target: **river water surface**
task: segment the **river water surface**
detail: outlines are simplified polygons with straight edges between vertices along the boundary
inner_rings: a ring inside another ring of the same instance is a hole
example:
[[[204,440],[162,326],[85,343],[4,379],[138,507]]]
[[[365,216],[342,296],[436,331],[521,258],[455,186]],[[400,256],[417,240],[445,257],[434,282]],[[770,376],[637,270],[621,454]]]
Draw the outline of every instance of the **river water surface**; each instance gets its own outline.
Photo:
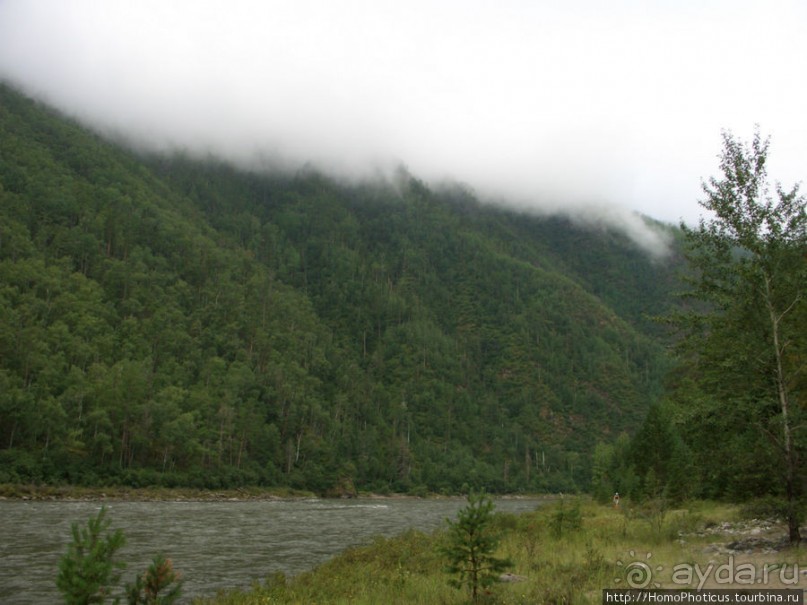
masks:
[[[144,571],[153,556],[160,553],[171,559],[185,580],[182,603],[189,603],[193,597],[212,596],[220,589],[245,588],[275,572],[293,575],[314,567],[347,547],[368,542],[376,535],[392,536],[411,528],[428,531],[438,527],[465,505],[464,499],[363,499],[347,500],[297,500],[144,502],[113,501],[105,503],[112,529],[122,528],[128,541],[119,558],[128,563],[121,583],[132,581],[136,573]],[[0,500],[0,604],[50,604],[62,602],[55,585],[59,560],[70,540],[71,522],[83,524],[101,508],[101,502],[43,502]],[[534,510],[542,501],[536,499],[496,499],[496,510],[506,512]]]

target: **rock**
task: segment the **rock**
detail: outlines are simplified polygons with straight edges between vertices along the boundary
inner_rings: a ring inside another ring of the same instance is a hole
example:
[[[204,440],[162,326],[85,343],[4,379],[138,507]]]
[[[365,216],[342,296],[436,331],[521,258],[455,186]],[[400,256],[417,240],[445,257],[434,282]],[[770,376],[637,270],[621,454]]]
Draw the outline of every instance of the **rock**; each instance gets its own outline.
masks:
[[[514,574],[510,573],[504,573],[499,576],[499,580],[502,582],[522,582],[527,580],[527,577]]]

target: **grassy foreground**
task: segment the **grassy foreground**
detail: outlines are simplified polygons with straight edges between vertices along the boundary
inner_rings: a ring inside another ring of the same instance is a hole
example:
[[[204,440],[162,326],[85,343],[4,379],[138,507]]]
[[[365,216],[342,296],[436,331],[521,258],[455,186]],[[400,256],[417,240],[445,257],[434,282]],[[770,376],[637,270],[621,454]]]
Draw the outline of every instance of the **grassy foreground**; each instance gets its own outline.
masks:
[[[684,509],[667,511],[657,506],[635,507],[625,501],[619,510],[587,500],[566,499],[521,515],[497,514],[496,524],[501,536],[499,555],[512,559],[512,575],[485,594],[481,602],[495,604],[580,603],[602,603],[602,588],[660,587],[667,588],[749,588],[804,588],[807,583],[805,550],[765,548],[782,536],[782,528],[765,522],[741,520],[737,507],[698,502]],[[450,587],[438,546],[447,538],[443,529],[430,535],[412,530],[392,539],[378,537],[371,544],[352,548],[310,572],[289,579],[279,574],[245,592],[237,591],[195,601],[196,605],[318,604],[468,604],[469,593]],[[735,551],[725,545],[746,541]]]

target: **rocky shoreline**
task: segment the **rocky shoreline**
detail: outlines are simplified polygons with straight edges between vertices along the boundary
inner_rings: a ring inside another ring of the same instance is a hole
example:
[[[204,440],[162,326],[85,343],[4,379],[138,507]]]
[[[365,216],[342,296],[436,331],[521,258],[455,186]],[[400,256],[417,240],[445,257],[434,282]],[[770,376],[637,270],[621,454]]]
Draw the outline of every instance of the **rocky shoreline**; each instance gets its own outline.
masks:
[[[222,490],[208,490],[188,488],[165,488],[159,487],[137,488],[121,486],[95,487],[36,485],[0,485],[0,500],[47,501],[212,501],[273,500],[309,498],[316,497],[313,493],[287,489],[276,489],[242,488]]]
[[[725,555],[749,554],[774,554],[790,548],[790,545],[785,528],[782,523],[772,519],[755,519],[733,522],[725,522],[711,526],[696,534],[700,536],[714,536],[719,537],[726,542],[713,542],[703,549],[705,553],[713,553]]]
[[[256,487],[215,490],[188,488],[175,488],[153,487],[136,488],[123,486],[113,486],[101,487],[0,484],[0,500],[49,501],[234,501],[257,500],[288,500],[327,497],[338,498],[408,499],[419,499],[425,497],[407,494],[393,493],[387,494],[371,493],[325,496],[306,491],[287,488],[260,488]],[[510,499],[543,497],[534,495],[502,495],[496,497]],[[460,498],[463,496],[447,496],[429,493],[428,498]],[[555,495],[544,495],[547,500],[556,499]]]

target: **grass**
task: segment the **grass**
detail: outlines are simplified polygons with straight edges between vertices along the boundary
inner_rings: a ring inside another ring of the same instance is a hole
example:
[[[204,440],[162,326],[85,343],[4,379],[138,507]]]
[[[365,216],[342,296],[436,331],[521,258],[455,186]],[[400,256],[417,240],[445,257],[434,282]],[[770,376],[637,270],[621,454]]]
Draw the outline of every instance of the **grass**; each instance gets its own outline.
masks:
[[[649,571],[648,586],[683,588],[680,572],[675,582],[672,570],[697,565],[712,572],[730,556],[707,552],[708,544],[727,540],[714,531],[724,523],[740,521],[737,507],[700,501],[682,509],[668,510],[656,502],[637,507],[623,501],[620,510],[583,499],[566,499],[522,515],[498,514],[495,521],[501,533],[500,554],[514,561],[511,571],[519,581],[499,583],[480,602],[502,604],[568,603],[573,604],[601,603],[602,588],[630,588],[628,582],[644,582],[633,574]],[[246,591],[234,591],[194,602],[198,605],[319,604],[404,604],[417,603],[452,605],[469,603],[468,593],[449,587],[438,550],[446,532],[427,534],[411,530],[393,539],[377,538],[372,543],[350,549],[312,571],[292,578],[274,576]],[[793,550],[764,556],[792,566],[802,560],[803,551]],[[749,564],[761,566],[765,561],[751,557]]]

